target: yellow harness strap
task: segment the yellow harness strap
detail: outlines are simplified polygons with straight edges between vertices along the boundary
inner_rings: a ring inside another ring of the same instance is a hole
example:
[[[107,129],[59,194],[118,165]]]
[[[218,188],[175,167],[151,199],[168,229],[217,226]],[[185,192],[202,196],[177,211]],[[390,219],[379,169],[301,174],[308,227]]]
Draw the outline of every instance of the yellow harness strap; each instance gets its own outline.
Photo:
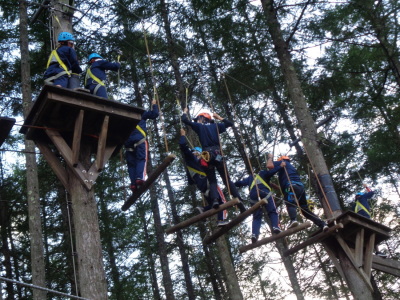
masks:
[[[206,173],[203,172],[196,169],[192,168],[188,166],[187,167],[190,172],[193,172],[200,175],[205,176],[206,176]]]
[[[363,205],[358,201],[356,201],[355,211],[357,214],[360,210],[364,210],[369,216],[371,219],[371,215],[370,212],[366,209],[367,208]]]
[[[144,137],[145,138],[146,138],[146,134],[144,130],[138,125],[137,124],[136,128]]]
[[[87,70],[85,80],[85,87],[87,84],[87,79],[90,78],[91,78],[96,82],[102,86],[105,86],[105,83],[97,77],[91,72],[91,68],[90,66]]]
[[[66,65],[64,63],[60,58],[56,50],[53,50],[50,55],[47,64],[47,69],[52,61],[53,57],[55,58],[61,67],[70,77],[71,73],[68,69]]]
[[[250,187],[250,191],[254,186],[254,185],[260,183],[264,185],[266,187],[271,191],[272,190],[268,184],[257,174],[256,174],[254,179]]]

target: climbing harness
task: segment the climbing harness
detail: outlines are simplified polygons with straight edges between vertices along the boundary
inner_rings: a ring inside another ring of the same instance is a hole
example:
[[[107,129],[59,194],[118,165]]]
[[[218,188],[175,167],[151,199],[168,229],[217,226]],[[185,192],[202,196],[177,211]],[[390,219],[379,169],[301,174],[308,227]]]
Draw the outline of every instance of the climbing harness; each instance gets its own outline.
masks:
[[[368,214],[369,218],[371,218],[371,214],[365,206],[363,205],[357,200],[356,203],[354,211],[357,213],[358,213],[358,212],[363,210],[364,211]]]
[[[72,71],[68,69],[64,62],[61,60],[57,52],[57,49],[56,49],[52,51],[49,57],[46,68],[50,68],[48,67],[52,64],[58,63],[59,65],[64,71],[61,72],[57,74],[46,79],[45,78],[45,83],[48,84],[52,84],[52,82],[62,76],[67,75],[69,76],[67,77],[71,77],[72,73]]]
[[[90,66],[87,70],[85,78],[85,86],[87,85],[87,81],[90,77],[94,82],[98,83],[97,84],[94,90],[93,94],[96,95],[99,88],[106,85],[105,84],[105,83],[93,74],[91,70],[91,68]]]

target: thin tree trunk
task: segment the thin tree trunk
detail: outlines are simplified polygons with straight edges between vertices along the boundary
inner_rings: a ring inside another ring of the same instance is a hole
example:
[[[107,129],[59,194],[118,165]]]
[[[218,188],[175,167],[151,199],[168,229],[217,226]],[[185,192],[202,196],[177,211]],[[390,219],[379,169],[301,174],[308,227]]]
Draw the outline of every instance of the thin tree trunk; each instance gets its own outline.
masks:
[[[39,187],[36,157],[33,153],[35,152],[35,147],[33,142],[25,139],[27,188],[28,193],[27,197],[28,201],[29,229],[30,233],[31,249],[32,279],[32,284],[39,286],[46,287],[45,274],[45,269],[43,243],[42,227],[40,215],[40,208]],[[21,76],[23,103],[23,111],[25,118],[29,112],[32,101],[30,74],[30,65],[29,46],[28,31],[27,2],[21,0],[19,3],[20,29],[21,70]],[[46,298],[46,292],[38,289],[33,289],[33,299],[41,300]]]
[[[329,196],[327,200],[329,204],[323,199],[322,203],[324,208],[325,213],[328,217],[337,216],[342,212],[329,174],[328,169],[321,150],[318,144],[317,133],[315,123],[308,109],[301,85],[292,62],[290,53],[287,45],[283,38],[273,1],[271,0],[261,0],[263,10],[267,20],[268,28],[270,34],[280,63],[282,72],[285,79],[290,100],[292,101],[303,139],[303,144],[310,161],[314,166],[317,176],[324,180],[323,185],[324,190],[329,190]],[[338,249],[340,262],[350,289],[356,299],[368,300],[373,298],[372,294],[367,285],[352,264],[342,249]]]
[[[167,252],[167,248],[164,237],[164,230],[162,226],[161,218],[159,208],[158,200],[158,196],[163,194],[157,192],[155,184],[150,187],[150,195],[151,209],[153,213],[153,217],[155,229],[156,238],[158,247],[157,246],[157,251],[160,258],[160,261],[162,273],[162,279],[165,291],[165,296],[167,300],[175,300],[173,285],[169,267],[169,264]],[[148,166],[152,165],[150,156],[149,155]]]

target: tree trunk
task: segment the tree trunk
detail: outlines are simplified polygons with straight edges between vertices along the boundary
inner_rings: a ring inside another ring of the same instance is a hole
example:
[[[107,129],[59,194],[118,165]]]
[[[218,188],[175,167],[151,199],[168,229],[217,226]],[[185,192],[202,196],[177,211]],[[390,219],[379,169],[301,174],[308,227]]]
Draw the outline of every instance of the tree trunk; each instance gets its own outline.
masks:
[[[39,187],[37,166],[35,153],[35,146],[33,142],[25,139],[27,188],[28,194],[27,196],[28,202],[29,227],[31,247],[32,281],[34,285],[46,287],[43,242],[42,227],[40,213],[40,208]],[[27,3],[21,0],[19,3],[20,27],[21,72],[21,76],[23,103],[23,111],[25,118],[30,110],[32,95],[31,91],[29,46],[28,31]],[[46,292],[38,289],[33,289],[33,299],[41,300],[46,298]]]
[[[280,63],[282,72],[285,79],[290,100],[292,101],[302,135],[304,147],[311,163],[321,181],[327,197],[328,203],[324,198],[322,202],[325,213],[328,217],[337,216],[341,214],[341,210],[336,193],[333,188],[332,179],[331,179],[321,150],[318,144],[316,127],[314,122],[308,109],[304,94],[294,67],[288,47],[283,37],[275,8],[272,0],[261,0],[265,16],[267,20],[268,28],[270,34]],[[368,286],[363,280],[353,266],[343,250],[338,250],[341,265],[343,269],[349,287],[356,299],[372,299],[372,294]]]
[[[72,22],[73,10],[67,6],[61,5],[63,4],[70,5],[70,0],[51,0],[51,6],[54,7],[53,14],[54,14],[51,21],[52,26],[53,30],[52,29],[53,39],[52,38],[53,45],[53,49],[58,43],[57,39],[60,32],[67,32],[72,33]]]
[[[85,188],[74,174],[70,167],[67,168],[69,176],[69,183],[71,187],[71,197],[73,213],[73,219],[75,227],[75,235],[78,264],[79,285],[81,296],[86,298],[99,300],[108,299],[107,290],[107,285],[103,262],[102,248],[101,244],[97,205],[94,195],[94,190],[92,189],[89,191]],[[80,160],[87,170],[90,162],[90,146],[82,142],[81,147]]]
[[[195,296],[192,279],[190,273],[189,258],[185,248],[184,238],[181,230],[178,230],[176,234],[177,234],[176,240],[178,247],[181,259],[182,267],[184,275],[186,285],[187,293],[187,299],[193,300],[196,298]],[[170,206],[174,224],[180,223],[180,219],[177,212],[176,203],[175,197],[173,192],[172,187],[167,170],[163,172],[164,181],[165,181],[169,199]]]
[[[225,276],[225,282],[227,289],[227,299],[234,300],[243,300],[243,296],[239,285],[238,280],[233,264],[228,246],[226,240],[226,236],[222,236],[216,240],[216,243],[221,261],[221,266]]]
[[[167,254],[167,249],[164,237],[164,230],[162,226],[160,212],[159,210],[158,197],[162,193],[158,193],[156,189],[156,185],[153,184],[150,188],[150,195],[151,209],[153,213],[153,217],[155,228],[156,237],[158,248],[157,246],[157,251],[160,258],[160,261],[162,273],[162,278],[165,291],[165,296],[167,300],[175,300],[173,285],[169,267],[168,255]],[[151,164],[151,160],[149,155],[148,166],[152,165]]]

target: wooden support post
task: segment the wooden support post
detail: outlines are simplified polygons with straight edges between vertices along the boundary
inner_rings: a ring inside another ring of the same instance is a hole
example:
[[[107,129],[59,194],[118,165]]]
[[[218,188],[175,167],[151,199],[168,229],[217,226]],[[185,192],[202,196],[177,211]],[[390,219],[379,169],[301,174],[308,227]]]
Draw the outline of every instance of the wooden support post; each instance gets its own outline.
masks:
[[[356,236],[355,247],[354,256],[356,264],[361,266],[363,264],[364,252],[364,235],[365,231],[364,228],[362,228],[357,232]]]
[[[73,166],[72,157],[72,153],[71,149],[59,133],[59,132],[53,129],[45,129],[46,133],[58,150],[65,160],[69,167],[70,166],[74,173],[86,189],[89,190],[92,188],[92,184],[89,181],[87,177],[87,172],[80,162],[76,167]]]
[[[400,261],[386,258],[387,259],[374,255],[373,254],[372,264],[372,268],[395,276],[400,277]]]
[[[226,225],[221,228],[220,229],[215,231],[212,235],[205,238],[204,241],[205,244],[209,244],[211,243],[221,236],[226,233],[232,228],[237,225],[249,216],[255,211],[262,205],[267,204],[267,200],[265,199],[261,199],[261,200],[244,212],[240,214],[234,219]]]
[[[187,227],[191,225],[207,218],[218,213],[218,212],[233,206],[239,203],[240,202],[238,198],[234,198],[234,199],[225,203],[221,205],[220,205],[218,209],[211,209],[206,211],[201,214],[195,216],[182,222],[171,227],[165,230],[166,234],[171,234],[179,230]]]
[[[45,143],[44,142],[36,141],[36,144],[40,151],[44,156],[46,160],[57,176],[68,192],[69,194],[70,192],[70,187],[67,173],[64,167],[56,156],[51,150],[49,146]]]
[[[339,274],[342,278],[345,278],[344,271],[343,273],[343,269],[341,266],[339,261],[336,256],[336,255],[332,250],[329,245],[325,244],[327,243],[322,243],[324,247],[324,248],[327,252],[331,260],[334,264]]]
[[[322,232],[308,239],[304,242],[290,249],[289,249],[283,253],[284,256],[288,256],[318,241],[322,240],[326,238],[332,234],[338,229],[342,229],[344,227],[343,224],[339,223],[329,228],[326,232]]]
[[[291,228],[278,234],[275,234],[269,237],[260,240],[254,243],[240,247],[239,250],[240,254],[250,250],[269,243],[275,241],[279,239],[293,234],[307,228],[311,226],[311,224],[308,220],[307,222],[301,224],[293,228]]]
[[[97,171],[99,172],[103,169],[104,165],[104,157],[106,144],[108,131],[109,120],[109,116],[105,114],[104,118],[99,138],[98,142],[97,153],[96,157]]]
[[[371,277],[371,273],[374,247],[375,245],[375,233],[372,233],[369,238],[368,241],[366,241],[364,257],[364,271],[369,279]]]
[[[72,146],[72,163],[73,167],[77,166],[79,161],[80,145],[82,134],[82,130],[84,114],[84,110],[81,109],[75,121]]]
[[[140,188],[140,189],[131,195],[125,202],[121,208],[124,211],[128,210],[134,203],[149,187],[158,177],[172,162],[176,157],[174,154],[169,154],[164,160],[148,177],[148,178]]]

